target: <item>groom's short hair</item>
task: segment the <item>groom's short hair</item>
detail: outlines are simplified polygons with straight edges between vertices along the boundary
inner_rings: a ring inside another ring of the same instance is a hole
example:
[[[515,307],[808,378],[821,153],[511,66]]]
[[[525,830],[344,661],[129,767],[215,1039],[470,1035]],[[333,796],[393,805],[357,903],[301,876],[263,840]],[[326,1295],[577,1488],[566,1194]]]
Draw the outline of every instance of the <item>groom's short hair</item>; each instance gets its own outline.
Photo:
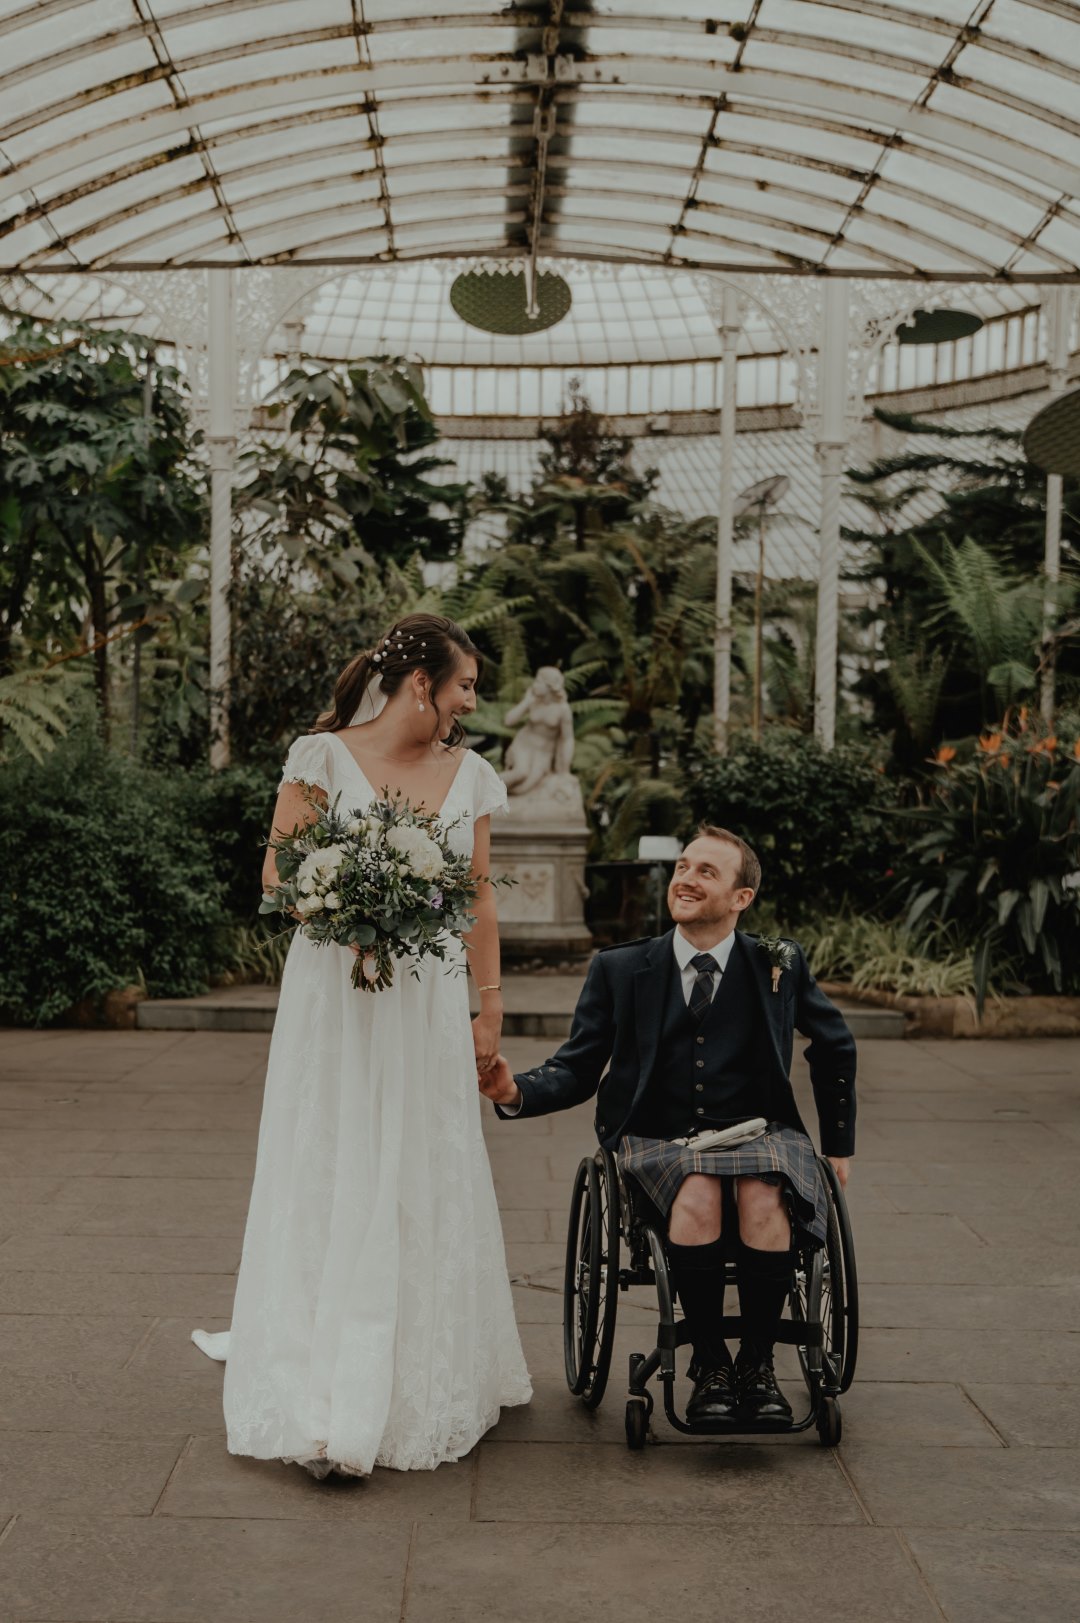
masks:
[[[709,837],[731,845],[737,849],[740,855],[740,863],[736,876],[736,888],[751,888],[756,895],[760,887],[762,874],[759,858],[749,844],[734,832],[703,821],[697,829],[697,837]]]

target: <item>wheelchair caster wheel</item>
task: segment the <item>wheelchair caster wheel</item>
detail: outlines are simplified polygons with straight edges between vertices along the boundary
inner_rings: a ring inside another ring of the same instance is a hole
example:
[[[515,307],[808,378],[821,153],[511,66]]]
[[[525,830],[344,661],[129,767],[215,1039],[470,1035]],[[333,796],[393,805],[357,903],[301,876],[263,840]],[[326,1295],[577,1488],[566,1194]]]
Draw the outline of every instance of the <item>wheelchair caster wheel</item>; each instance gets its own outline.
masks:
[[[842,1424],[840,1408],[836,1398],[829,1396],[822,1396],[816,1425],[821,1445],[828,1447],[835,1447],[839,1444],[842,1434]]]
[[[632,1398],[627,1402],[625,1414],[625,1427],[627,1446],[634,1451],[641,1451],[645,1446],[648,1434],[650,1405],[642,1398]]]

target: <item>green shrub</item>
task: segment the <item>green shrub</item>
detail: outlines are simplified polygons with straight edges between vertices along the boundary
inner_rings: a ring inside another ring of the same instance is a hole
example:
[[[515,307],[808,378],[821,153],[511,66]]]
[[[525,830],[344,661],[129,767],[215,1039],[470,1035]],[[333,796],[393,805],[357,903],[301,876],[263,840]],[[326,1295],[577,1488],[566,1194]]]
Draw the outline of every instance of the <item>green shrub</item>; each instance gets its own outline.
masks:
[[[1080,740],[1064,743],[1042,733],[1023,711],[1016,720],[960,749],[949,747],[938,750],[938,776],[927,803],[905,814],[913,837],[898,865],[899,891],[907,907],[906,925],[913,931],[927,931],[943,921],[954,921],[974,953],[975,983],[980,1008],[989,985],[1013,979],[1032,992],[1080,993]]]
[[[691,759],[686,779],[691,818],[684,833],[689,837],[698,821],[706,820],[728,828],[748,841],[760,857],[763,871],[762,900],[790,932],[801,920],[838,910],[846,900],[861,907],[874,905],[884,890],[890,865],[891,813],[886,780],[866,752],[851,745],[827,750],[813,737],[783,729],[771,729],[759,741],[736,739],[727,755],[699,754]]]
[[[799,938],[815,977],[849,983],[858,990],[880,990],[900,995],[942,997],[969,996],[974,992],[973,960],[971,951],[959,945],[956,932],[941,927],[934,933],[912,934],[900,921],[876,919],[865,915],[845,913],[816,922],[806,922],[800,927]]]
[[[192,785],[176,774],[147,768],[107,750],[85,719],[41,764],[24,757],[5,768],[0,831],[0,930],[6,947],[0,971],[0,1010],[7,1019],[36,1025],[54,1021],[78,1001],[99,998],[114,988],[142,981],[152,995],[188,996],[204,991],[217,962],[226,914],[211,844],[192,815]]]
[[[190,770],[181,781],[187,817],[202,833],[227,913],[235,922],[252,925],[258,918],[264,845],[270,830],[280,772],[276,767],[234,766],[214,773],[207,767]]]

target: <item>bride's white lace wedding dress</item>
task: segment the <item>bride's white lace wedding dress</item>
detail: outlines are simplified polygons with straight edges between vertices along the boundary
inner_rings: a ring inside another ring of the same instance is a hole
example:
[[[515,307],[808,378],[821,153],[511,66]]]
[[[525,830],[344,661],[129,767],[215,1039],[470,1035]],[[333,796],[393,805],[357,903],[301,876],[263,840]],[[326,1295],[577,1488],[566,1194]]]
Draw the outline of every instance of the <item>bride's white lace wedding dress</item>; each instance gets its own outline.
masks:
[[[351,987],[352,953],[336,946],[315,947],[297,931],[289,948],[269,1055],[255,1172],[230,1331],[191,1337],[210,1356],[225,1360],[224,1409],[230,1453],[304,1463],[318,1475],[333,1468],[364,1475],[375,1465],[424,1470],[465,1455],[498,1418],[500,1407],[528,1402],[532,1394],[514,1316],[497,1204],[483,1138],[462,948],[419,965],[419,980],[399,963],[393,985],[372,995]],[[318,785],[350,811],[377,798],[345,743],[332,733],[299,737],[289,752],[282,779]],[[461,820],[448,836],[456,848],[472,853],[474,819],[506,806],[504,784],[482,756],[466,751],[439,815]]]

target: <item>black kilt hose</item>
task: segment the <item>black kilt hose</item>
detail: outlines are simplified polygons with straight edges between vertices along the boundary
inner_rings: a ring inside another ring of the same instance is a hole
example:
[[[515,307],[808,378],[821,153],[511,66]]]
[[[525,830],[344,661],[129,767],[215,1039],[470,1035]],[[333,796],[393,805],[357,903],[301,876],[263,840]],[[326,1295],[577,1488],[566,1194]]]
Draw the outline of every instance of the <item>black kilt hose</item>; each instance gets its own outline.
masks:
[[[721,1177],[750,1177],[785,1187],[790,1191],[795,1230],[792,1243],[806,1247],[825,1244],[828,1207],[812,1143],[804,1133],[778,1123],[771,1123],[762,1138],[734,1148],[698,1150],[669,1141],[627,1135],[622,1139],[616,1156],[622,1172],[632,1177],[666,1219],[684,1178],[695,1173]]]
[[[711,1053],[719,1029],[732,1019],[755,1035],[754,1062],[750,1078],[753,1108],[742,1108],[734,1120],[760,1115],[770,1126],[765,1138],[732,1150],[699,1151],[670,1142],[689,1128],[668,1128],[674,1003],[678,983],[672,932],[602,950],[592,958],[574,1016],[570,1037],[550,1060],[514,1077],[522,1095],[518,1110],[495,1107],[502,1119],[540,1115],[596,1100],[595,1128],[600,1145],[612,1151],[664,1214],[669,1211],[679,1185],[688,1173],[757,1177],[789,1187],[798,1230],[817,1244],[825,1239],[825,1206],[810,1138],[798,1110],[789,1079],[796,1030],[810,1040],[803,1052],[809,1066],[823,1155],[845,1158],[854,1152],[856,1047],[842,1015],[818,988],[802,951],[794,942],[790,967],[784,969],[774,991],[771,960],[754,937],[737,930],[723,981],[740,991],[735,1003],[721,1009],[719,991],[687,1054],[687,1099],[705,1099],[692,1078],[709,1076],[709,1067],[698,1071],[698,1057]],[[690,1131],[720,1124],[701,1112],[692,1102]]]

